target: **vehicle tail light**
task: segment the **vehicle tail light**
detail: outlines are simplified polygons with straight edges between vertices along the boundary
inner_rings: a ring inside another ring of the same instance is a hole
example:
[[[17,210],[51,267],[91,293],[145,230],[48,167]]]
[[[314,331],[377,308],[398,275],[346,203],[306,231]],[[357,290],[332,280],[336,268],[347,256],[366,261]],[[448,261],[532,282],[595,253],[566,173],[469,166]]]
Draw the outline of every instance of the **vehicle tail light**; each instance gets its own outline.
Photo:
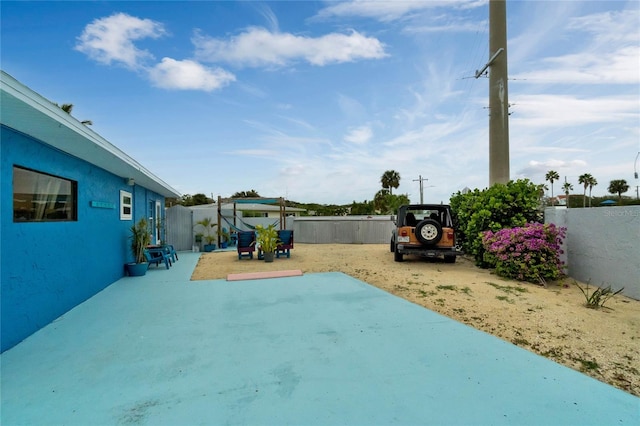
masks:
[[[407,230],[403,229],[400,232],[401,236],[405,237],[409,235],[408,234]]]
[[[454,238],[454,232],[453,230],[449,230],[447,233],[447,235],[448,239],[453,240]]]

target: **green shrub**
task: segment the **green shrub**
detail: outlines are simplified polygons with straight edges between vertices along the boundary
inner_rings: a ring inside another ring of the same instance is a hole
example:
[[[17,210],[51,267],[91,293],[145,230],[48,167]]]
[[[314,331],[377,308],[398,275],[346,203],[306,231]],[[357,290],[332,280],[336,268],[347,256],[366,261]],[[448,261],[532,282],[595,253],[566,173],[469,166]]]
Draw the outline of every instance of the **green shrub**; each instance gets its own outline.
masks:
[[[465,194],[459,192],[451,196],[450,203],[452,208],[457,235],[457,241],[466,253],[473,256],[478,266],[489,267],[484,260],[484,254],[485,250],[482,243],[482,233],[489,230],[495,232],[504,228],[523,227],[526,223],[542,221],[542,214],[539,209],[541,192],[539,186],[526,179],[511,181],[506,184],[496,184],[481,191],[476,189]]]

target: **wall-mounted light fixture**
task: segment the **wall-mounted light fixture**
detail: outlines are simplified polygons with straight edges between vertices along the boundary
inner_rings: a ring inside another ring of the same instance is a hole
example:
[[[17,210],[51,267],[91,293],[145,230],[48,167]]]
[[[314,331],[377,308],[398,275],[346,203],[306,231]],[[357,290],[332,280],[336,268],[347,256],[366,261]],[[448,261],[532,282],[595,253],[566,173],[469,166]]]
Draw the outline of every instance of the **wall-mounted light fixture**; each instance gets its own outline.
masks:
[[[134,186],[135,184],[135,180],[132,178],[125,178],[125,183],[129,186]]]

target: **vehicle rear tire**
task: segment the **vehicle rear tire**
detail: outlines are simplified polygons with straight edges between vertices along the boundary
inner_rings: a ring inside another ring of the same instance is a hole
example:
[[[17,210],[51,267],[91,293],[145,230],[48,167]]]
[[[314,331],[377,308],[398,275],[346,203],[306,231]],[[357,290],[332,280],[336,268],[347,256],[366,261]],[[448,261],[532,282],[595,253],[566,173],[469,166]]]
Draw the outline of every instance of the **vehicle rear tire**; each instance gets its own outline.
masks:
[[[390,252],[395,252],[395,243],[393,238],[392,237],[390,244]]]
[[[452,255],[444,255],[444,262],[447,263],[455,263],[456,261],[456,256]]]
[[[394,261],[399,262],[403,262],[403,254],[399,253],[397,249],[395,249],[394,252]]]
[[[415,233],[416,237],[422,244],[431,245],[435,244],[441,240],[443,233],[442,226],[436,221],[432,219],[426,219],[417,224],[415,229]]]

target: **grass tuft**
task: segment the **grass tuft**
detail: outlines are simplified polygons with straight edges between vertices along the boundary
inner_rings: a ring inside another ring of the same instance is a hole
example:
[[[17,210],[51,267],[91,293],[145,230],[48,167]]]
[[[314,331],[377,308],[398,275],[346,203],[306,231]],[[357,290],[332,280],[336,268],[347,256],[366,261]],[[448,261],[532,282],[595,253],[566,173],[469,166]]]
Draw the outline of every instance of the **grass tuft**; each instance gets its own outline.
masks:
[[[526,293],[528,292],[528,289],[524,287],[518,286],[505,286],[490,282],[485,282],[498,290],[502,291],[509,294]]]
[[[446,290],[457,291],[457,287],[454,285],[438,285],[436,288],[439,290]]]
[[[586,307],[593,309],[598,309],[602,308],[607,301],[624,290],[624,287],[614,292],[609,284],[607,287],[597,288],[589,295],[589,283],[587,282],[585,289],[579,285],[577,281],[574,280],[574,284],[578,287],[585,297],[586,301]]]
[[[510,299],[506,296],[498,295],[500,296],[496,296],[496,299],[503,301],[505,301],[512,304],[515,302],[511,299]]]

